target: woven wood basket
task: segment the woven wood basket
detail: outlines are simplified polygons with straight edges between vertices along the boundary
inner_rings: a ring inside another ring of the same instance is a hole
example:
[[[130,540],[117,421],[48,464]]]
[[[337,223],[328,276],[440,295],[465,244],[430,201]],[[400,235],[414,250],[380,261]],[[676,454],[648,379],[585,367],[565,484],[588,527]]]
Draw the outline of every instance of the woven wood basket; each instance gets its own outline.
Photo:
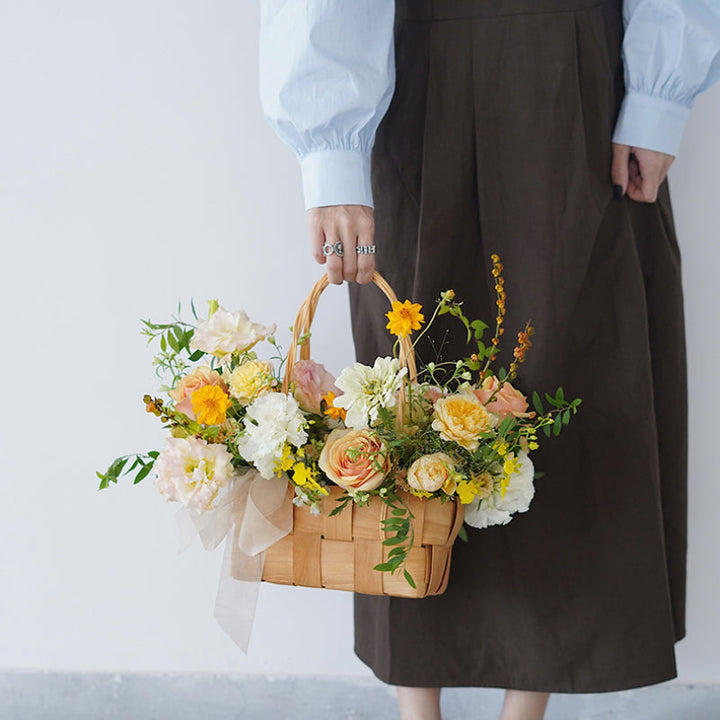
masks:
[[[293,529],[290,534],[266,550],[262,580],[273,583],[346,590],[367,594],[400,596],[417,598],[443,593],[448,583],[452,546],[464,519],[464,509],[459,500],[443,502],[439,499],[422,499],[405,492],[399,493],[413,514],[414,544],[407,557],[406,567],[415,580],[416,588],[411,587],[400,572],[393,574],[373,570],[374,566],[387,560],[390,548],[381,543],[386,537],[381,523],[391,510],[378,497],[372,497],[368,505],[360,507],[351,502],[337,515],[330,517],[330,513],[337,505],[336,499],[344,493],[341,487],[331,487],[329,496],[322,501],[321,515],[312,515],[307,506],[293,506]],[[317,282],[300,308],[293,329],[292,348],[297,348],[299,337],[309,332],[320,295],[330,282],[324,274]],[[400,341],[399,357],[401,364],[407,364],[410,378],[416,379],[416,367],[411,341],[407,336]],[[390,302],[397,301],[396,295],[379,273],[375,272],[372,280],[384,293]],[[283,392],[288,392],[289,376],[296,360],[292,351],[288,357]],[[308,339],[299,346],[300,359],[310,359],[310,344]],[[401,419],[405,411],[404,396],[400,393],[398,414]],[[285,502],[292,503],[293,488],[289,486]]]

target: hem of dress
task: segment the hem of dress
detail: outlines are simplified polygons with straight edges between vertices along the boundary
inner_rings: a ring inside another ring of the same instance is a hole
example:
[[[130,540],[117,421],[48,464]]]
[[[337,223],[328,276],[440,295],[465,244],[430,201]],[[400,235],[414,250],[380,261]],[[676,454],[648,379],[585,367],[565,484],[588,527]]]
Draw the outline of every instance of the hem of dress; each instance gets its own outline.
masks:
[[[449,680],[438,683],[436,679],[431,683],[412,681],[395,677],[391,674],[386,674],[379,671],[354,648],[355,655],[367,666],[380,681],[392,686],[415,687],[479,688],[508,689],[533,692],[544,692],[554,694],[590,694],[615,692],[640,688],[655,685],[678,678],[677,667],[664,673],[658,672],[632,679],[627,677],[618,683],[601,683],[594,685],[584,685],[580,687],[571,687],[561,684],[527,683],[522,681],[502,680],[486,677],[468,682],[460,682]]]

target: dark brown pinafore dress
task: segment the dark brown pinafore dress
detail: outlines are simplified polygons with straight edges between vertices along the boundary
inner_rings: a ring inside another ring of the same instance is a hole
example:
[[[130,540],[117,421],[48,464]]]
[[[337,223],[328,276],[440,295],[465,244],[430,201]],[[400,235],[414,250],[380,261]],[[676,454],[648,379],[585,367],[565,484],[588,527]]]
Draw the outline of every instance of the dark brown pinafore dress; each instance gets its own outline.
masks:
[[[524,392],[565,390],[566,396],[583,398],[579,413],[557,438],[544,438],[532,458],[539,477],[531,509],[505,526],[469,530],[469,543],[455,543],[449,585],[445,594],[423,600],[355,595],[355,651],[380,679],[398,686],[484,686],[558,692],[601,692],[651,684],[675,677],[674,643],[684,635],[686,538],[687,397],[681,262],[666,181],[655,204],[614,199],[610,180],[611,136],[623,94],[621,0],[397,0],[395,29],[397,81],[393,100],[378,129],[372,159],[378,268],[402,299],[408,298],[430,311],[442,289],[453,288],[467,315],[494,324],[495,310],[490,255],[498,252],[503,263],[508,310],[499,365],[508,366],[517,333],[531,317],[536,333],[516,384]],[[358,360],[368,363],[393,351],[386,326],[387,301],[374,286],[350,284],[353,330]],[[420,360],[453,359],[469,354],[460,325],[440,322],[418,350]]]

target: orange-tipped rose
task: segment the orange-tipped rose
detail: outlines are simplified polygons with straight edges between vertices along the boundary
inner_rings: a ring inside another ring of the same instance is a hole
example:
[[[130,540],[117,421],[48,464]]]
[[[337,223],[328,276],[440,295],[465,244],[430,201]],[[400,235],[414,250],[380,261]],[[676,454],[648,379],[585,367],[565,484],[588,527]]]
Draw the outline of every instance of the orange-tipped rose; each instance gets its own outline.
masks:
[[[526,397],[506,380],[502,387],[488,404],[487,401],[500,384],[496,376],[487,376],[480,387],[475,389],[474,393],[489,411],[503,418],[510,414],[516,417],[534,417],[534,412],[527,413],[528,403]]]
[[[390,464],[386,448],[382,440],[369,429],[334,429],[329,435],[319,457],[318,465],[328,478],[343,488],[355,491],[369,491],[378,488],[389,472]]]

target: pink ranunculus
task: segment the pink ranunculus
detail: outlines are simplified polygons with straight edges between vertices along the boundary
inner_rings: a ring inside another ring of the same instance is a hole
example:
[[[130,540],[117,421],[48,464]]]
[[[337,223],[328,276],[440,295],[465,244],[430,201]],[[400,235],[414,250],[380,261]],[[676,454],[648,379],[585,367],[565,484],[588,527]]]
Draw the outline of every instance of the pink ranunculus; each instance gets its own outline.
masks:
[[[191,419],[196,420],[192,405],[191,397],[194,392],[202,387],[209,385],[218,385],[227,393],[227,387],[220,374],[206,366],[202,366],[194,369],[187,375],[181,379],[176,388],[175,388],[168,393],[175,402],[175,409],[184,414]]]
[[[294,396],[301,408],[309,412],[320,414],[322,397],[329,392],[333,392],[337,397],[342,393],[335,385],[335,379],[333,375],[326,371],[324,365],[317,363],[312,360],[299,360],[294,365],[291,373],[290,380],[295,383]]]
[[[424,388],[425,396],[433,403],[440,399],[445,393],[444,389],[440,387],[433,385],[429,385]]]
[[[535,412],[527,412],[528,404],[526,397],[506,380],[500,389],[489,403],[487,402],[498,387],[499,383],[497,376],[487,376],[481,386],[473,390],[474,393],[481,402],[486,405],[487,410],[502,418],[511,414],[515,417],[535,417]]]

